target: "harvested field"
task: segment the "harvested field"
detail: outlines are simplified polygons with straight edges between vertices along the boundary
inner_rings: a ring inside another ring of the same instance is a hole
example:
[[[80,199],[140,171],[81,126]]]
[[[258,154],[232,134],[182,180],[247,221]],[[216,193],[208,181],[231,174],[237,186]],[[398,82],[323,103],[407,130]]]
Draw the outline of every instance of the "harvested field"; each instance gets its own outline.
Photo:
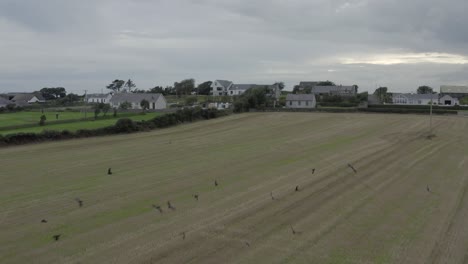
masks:
[[[413,263],[468,263],[468,118],[437,116],[433,120],[436,137],[427,139],[428,117],[411,115],[297,113],[258,113],[237,115],[152,132],[49,143],[0,149],[1,184],[0,189],[0,263]],[[83,200],[83,207],[77,206],[76,198]],[[59,242],[51,237],[61,233]],[[167,209],[168,200],[175,209]],[[162,214],[152,206],[161,206]],[[110,166],[114,174],[106,175]]]

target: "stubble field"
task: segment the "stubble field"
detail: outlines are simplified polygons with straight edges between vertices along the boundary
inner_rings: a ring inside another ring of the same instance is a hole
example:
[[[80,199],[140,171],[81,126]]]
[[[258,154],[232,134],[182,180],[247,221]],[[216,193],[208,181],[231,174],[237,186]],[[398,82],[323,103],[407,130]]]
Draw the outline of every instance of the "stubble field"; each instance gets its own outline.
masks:
[[[0,149],[0,263],[468,263],[468,118],[438,116],[433,120],[436,137],[431,140],[426,138],[429,120],[427,116],[401,115],[289,113],[260,113],[236,115],[152,132],[32,145]],[[61,234],[60,241],[54,241],[51,236]],[[83,207],[79,208],[76,198],[83,200]],[[163,214],[151,206],[161,206]],[[114,174],[106,175],[110,166]],[[175,208],[168,210],[167,201]]]

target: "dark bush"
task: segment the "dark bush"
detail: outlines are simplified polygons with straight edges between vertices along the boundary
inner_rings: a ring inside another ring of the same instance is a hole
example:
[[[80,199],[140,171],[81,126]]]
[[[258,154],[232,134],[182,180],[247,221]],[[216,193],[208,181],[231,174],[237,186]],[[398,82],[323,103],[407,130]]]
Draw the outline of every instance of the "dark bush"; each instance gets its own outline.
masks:
[[[133,132],[138,131],[138,127],[136,123],[130,119],[128,118],[122,118],[124,119],[119,119],[114,126],[114,129],[116,133],[129,133]]]

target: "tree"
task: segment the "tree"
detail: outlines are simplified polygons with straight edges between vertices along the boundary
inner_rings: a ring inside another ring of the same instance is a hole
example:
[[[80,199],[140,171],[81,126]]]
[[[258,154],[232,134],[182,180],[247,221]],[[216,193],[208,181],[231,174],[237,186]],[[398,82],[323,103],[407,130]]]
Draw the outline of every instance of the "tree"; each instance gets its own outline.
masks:
[[[177,95],[179,96],[184,95],[189,95],[194,91],[195,87],[195,80],[193,79],[184,79],[186,80],[182,80],[179,84],[179,82],[174,83],[174,87]]]
[[[124,109],[124,110],[128,109],[132,107],[131,103],[130,103],[126,101],[120,104],[120,109]]]
[[[61,98],[63,98],[66,96],[66,92],[65,88],[61,87],[50,87],[52,88],[44,87],[46,88],[42,88],[39,92],[46,100],[53,100]]]
[[[285,86],[284,82],[277,82],[273,85],[278,85],[279,89],[282,90],[286,87]]]
[[[150,89],[149,92],[150,93],[160,93],[164,95],[166,95],[165,92],[164,88],[161,86],[155,86],[155,87]]]
[[[210,95],[211,89],[212,81],[206,81],[208,82],[201,83],[197,88],[197,94],[202,95]]]
[[[104,115],[105,116],[106,116],[108,112],[109,112],[111,108],[109,104],[103,104],[102,107],[102,109],[101,109]]]
[[[432,94],[434,93],[433,88],[432,88],[428,86],[424,85],[419,87],[418,86],[417,93],[418,94]]]
[[[142,108],[144,112],[148,109],[149,109],[150,105],[149,101],[148,101],[144,99],[140,102],[140,105]]]
[[[125,83],[125,81],[116,79],[117,80],[115,80],[110,84],[106,86],[106,88],[114,91],[115,92],[119,92],[122,88]]]
[[[39,123],[40,126],[44,126],[45,125],[46,117],[45,115],[41,115]]]
[[[376,89],[373,94],[377,96],[379,99],[381,103],[391,103],[392,101],[391,94],[390,94],[387,92],[388,88],[386,87],[380,87]]]
[[[125,83],[124,87],[126,91],[127,89],[127,92],[131,92],[133,87],[134,89],[136,86],[134,82],[130,79]]]

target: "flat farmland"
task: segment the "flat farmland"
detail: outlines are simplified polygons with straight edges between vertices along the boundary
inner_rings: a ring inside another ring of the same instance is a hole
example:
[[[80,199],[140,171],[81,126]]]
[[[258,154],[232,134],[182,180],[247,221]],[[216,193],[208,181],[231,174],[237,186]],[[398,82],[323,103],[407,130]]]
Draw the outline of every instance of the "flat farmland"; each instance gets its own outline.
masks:
[[[0,263],[417,263],[468,263],[468,118],[439,116],[433,118],[435,138],[427,139],[429,120],[427,116],[416,115],[287,113],[256,113],[235,115],[152,132],[57,142],[0,149]],[[83,207],[78,207],[77,198],[83,200]],[[54,241],[52,235],[60,235],[60,240]],[[161,206],[162,214],[152,206]],[[110,166],[114,174],[106,175]]]

